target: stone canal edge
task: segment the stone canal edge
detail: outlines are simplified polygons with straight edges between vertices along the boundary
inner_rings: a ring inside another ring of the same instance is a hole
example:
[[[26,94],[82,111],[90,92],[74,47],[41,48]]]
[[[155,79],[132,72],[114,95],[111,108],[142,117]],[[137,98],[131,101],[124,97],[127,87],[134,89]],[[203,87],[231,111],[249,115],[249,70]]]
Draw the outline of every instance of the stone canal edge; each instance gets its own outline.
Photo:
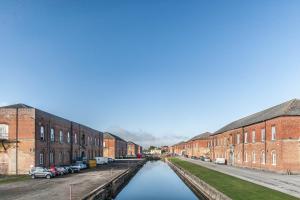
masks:
[[[117,196],[117,195],[122,189],[139,170],[147,161],[146,159],[139,161],[135,167],[127,169],[127,170],[119,175],[108,182],[104,184],[101,185],[83,197],[82,200],[102,200],[111,199]]]
[[[199,198],[204,199],[223,200],[231,200],[231,198],[230,198],[224,194],[200,179],[194,175],[183,169],[177,166],[172,163],[167,159],[165,159],[165,161],[178,176],[192,189]]]

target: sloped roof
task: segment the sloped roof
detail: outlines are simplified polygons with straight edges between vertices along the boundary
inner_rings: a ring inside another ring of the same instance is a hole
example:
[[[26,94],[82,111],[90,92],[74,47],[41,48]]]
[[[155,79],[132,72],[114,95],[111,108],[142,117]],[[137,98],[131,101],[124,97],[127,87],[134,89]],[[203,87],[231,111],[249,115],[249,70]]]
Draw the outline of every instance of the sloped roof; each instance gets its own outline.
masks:
[[[209,132],[204,132],[206,133],[202,133],[198,135],[197,135],[189,140],[190,141],[196,140],[199,139],[204,139],[210,136],[211,135],[213,134]]]
[[[239,128],[268,120],[281,116],[300,116],[300,100],[298,99],[295,99],[291,100],[275,106],[262,111],[243,118],[233,122],[225,126],[214,133],[214,135],[227,131]]]
[[[182,141],[178,143],[171,146],[176,146],[181,145],[187,142],[184,141]]]
[[[104,132],[103,135],[103,137],[106,137],[115,138],[119,140],[125,141],[126,142],[124,139],[120,138],[120,137],[108,132]]]
[[[0,107],[1,108],[15,108],[13,109],[18,108],[34,108],[30,106],[27,106],[29,105],[18,103],[20,104],[14,104],[6,106],[4,106]]]

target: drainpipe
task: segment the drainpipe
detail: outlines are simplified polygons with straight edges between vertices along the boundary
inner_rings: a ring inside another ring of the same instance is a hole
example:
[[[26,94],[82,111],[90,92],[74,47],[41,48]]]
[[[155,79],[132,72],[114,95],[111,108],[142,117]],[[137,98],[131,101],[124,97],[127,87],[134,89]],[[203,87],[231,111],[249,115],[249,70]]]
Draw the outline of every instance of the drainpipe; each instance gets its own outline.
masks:
[[[70,161],[70,165],[72,163],[73,155],[73,123],[71,120],[71,124],[70,137],[70,142],[71,148],[69,156]]]
[[[17,107],[16,110],[16,175],[18,175],[18,135],[19,135],[18,131],[19,127],[18,129],[19,125],[18,123],[19,121],[19,111]]]

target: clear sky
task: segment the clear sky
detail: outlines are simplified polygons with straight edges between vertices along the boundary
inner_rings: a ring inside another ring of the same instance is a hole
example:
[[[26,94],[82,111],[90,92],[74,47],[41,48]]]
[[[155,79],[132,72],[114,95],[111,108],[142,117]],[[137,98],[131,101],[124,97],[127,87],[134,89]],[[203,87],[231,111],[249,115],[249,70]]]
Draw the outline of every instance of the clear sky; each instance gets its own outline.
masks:
[[[75,121],[83,123],[100,130],[120,130],[141,135],[145,134],[158,138],[160,143],[168,143],[187,138],[206,131],[215,131],[230,122],[244,116],[300,96],[300,1],[281,0],[271,1],[221,1],[131,0],[107,1],[18,1],[0,1],[0,104],[24,103]]]

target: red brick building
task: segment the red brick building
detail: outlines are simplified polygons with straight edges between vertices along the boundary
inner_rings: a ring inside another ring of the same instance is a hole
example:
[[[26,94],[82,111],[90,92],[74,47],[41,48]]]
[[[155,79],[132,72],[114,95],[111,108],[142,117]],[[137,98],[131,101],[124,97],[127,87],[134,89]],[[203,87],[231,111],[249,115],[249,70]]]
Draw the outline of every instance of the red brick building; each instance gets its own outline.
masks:
[[[182,142],[180,142],[172,146],[171,149],[172,152],[171,153],[175,155],[186,155],[186,148],[185,150],[186,146],[186,144],[183,140]]]
[[[191,157],[193,156],[198,158],[201,156],[208,156],[210,151],[210,150],[208,146],[209,137],[211,134],[212,133],[207,132],[200,134],[192,138],[186,142],[185,143],[186,156]]]
[[[215,160],[217,158],[225,158],[228,164],[236,166],[243,167],[287,173],[300,173],[300,100],[295,99],[254,114],[233,122],[227,125],[214,133],[209,142],[211,159]]]
[[[127,144],[127,156],[132,157],[136,157],[138,154],[139,149],[139,145],[136,144],[131,141],[128,141]]]
[[[9,106],[0,107],[0,174],[26,174],[31,167],[32,166],[37,166],[50,167],[50,165],[59,165],[70,164],[76,160],[86,160],[94,158],[96,156],[102,156],[103,152],[102,143],[103,145],[103,133],[88,127],[37,109],[23,104],[17,104]]]
[[[103,141],[104,139],[103,146],[103,156],[115,159],[118,158],[122,158],[126,157],[127,153],[127,142],[121,138],[117,136],[107,132],[106,132],[104,133],[103,134]]]

